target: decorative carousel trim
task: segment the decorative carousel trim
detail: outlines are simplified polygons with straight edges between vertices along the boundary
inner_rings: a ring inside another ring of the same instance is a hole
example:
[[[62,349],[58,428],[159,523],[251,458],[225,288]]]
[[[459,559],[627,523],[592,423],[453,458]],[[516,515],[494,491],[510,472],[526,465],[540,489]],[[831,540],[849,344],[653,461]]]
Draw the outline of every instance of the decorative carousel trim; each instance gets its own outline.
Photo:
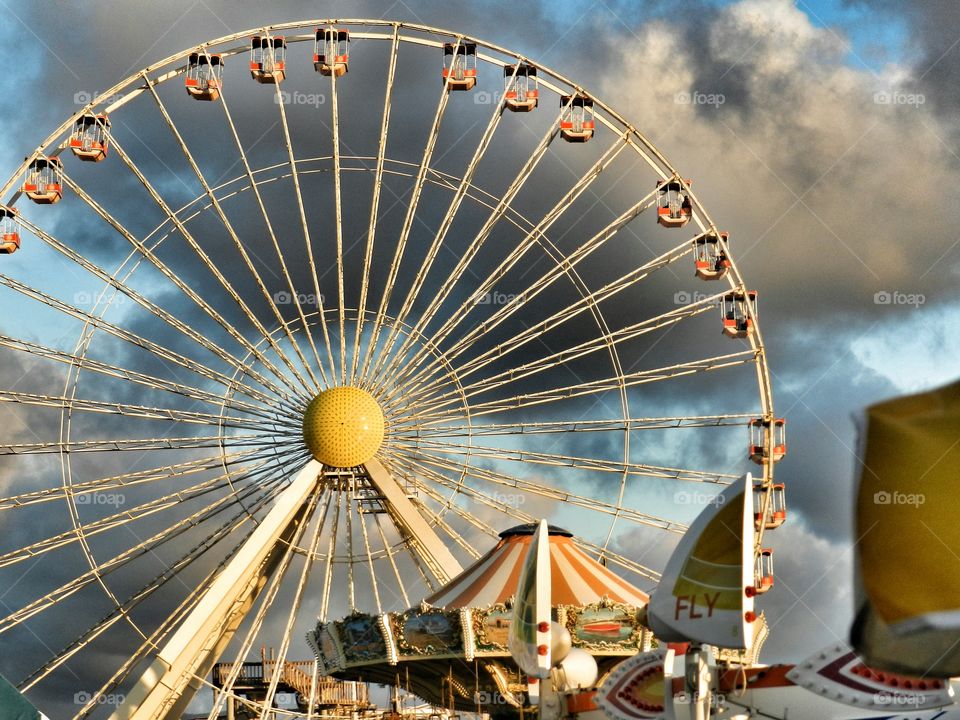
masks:
[[[384,613],[379,616],[379,626],[386,642],[387,660],[388,664],[392,665],[396,665],[399,659],[399,655],[395,637],[392,631],[391,613]]]
[[[465,607],[460,609],[460,619],[462,639],[464,650],[464,657],[466,661],[473,661],[475,656],[475,639],[473,629],[472,613],[470,608]]]

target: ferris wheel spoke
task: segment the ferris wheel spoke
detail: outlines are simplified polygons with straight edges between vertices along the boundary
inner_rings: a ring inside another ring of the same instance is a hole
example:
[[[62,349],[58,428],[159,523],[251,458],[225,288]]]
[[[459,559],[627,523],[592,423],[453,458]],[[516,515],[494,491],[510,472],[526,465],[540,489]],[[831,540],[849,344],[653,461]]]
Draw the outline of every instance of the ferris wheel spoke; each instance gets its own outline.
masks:
[[[476,416],[516,410],[546,403],[556,402],[581,396],[616,391],[622,388],[631,387],[755,362],[758,352],[752,349],[653,369],[627,373],[598,380],[588,381],[553,389],[518,395],[476,404],[470,407],[471,416]],[[456,401],[448,401],[407,416],[403,421],[428,425],[459,416],[461,411],[457,407],[442,409]]]
[[[425,441],[407,446],[406,450],[436,459],[444,455],[463,456],[495,459],[505,461],[545,465],[631,476],[726,485],[737,479],[740,475],[655,465],[590,458],[551,453],[516,450],[494,447]],[[575,496],[564,493],[564,498]],[[476,468],[467,465],[471,471]]]
[[[411,607],[410,598],[395,558],[396,552],[393,546],[389,543],[379,514],[374,514],[374,519],[377,526],[378,532],[392,571],[403,601],[404,607]]]
[[[615,142],[604,153],[581,177],[536,226],[532,228],[504,260],[449,317],[432,336],[435,344],[441,343],[463,320],[475,306],[475,299],[490,292],[498,280],[506,274],[545,234],[553,224],[620,154],[627,145],[627,134],[620,141]],[[425,330],[468,268],[472,260],[499,220],[506,212],[510,203],[525,183],[556,135],[557,123],[554,123],[511,185],[506,195],[497,205],[437,294],[414,327],[411,337]],[[417,368],[423,357],[424,349],[420,347],[399,374],[400,381],[411,372],[408,368]],[[397,354],[402,359],[409,348],[403,346]]]
[[[658,583],[661,578],[661,573],[613,551],[606,547],[598,545],[576,536],[573,542],[580,548],[609,564],[613,564],[653,582]]]
[[[28,221],[22,220],[24,226],[45,243],[86,270],[109,286],[122,293],[143,308],[233,367],[268,387],[271,383],[263,381],[262,376],[252,371],[250,367],[171,314],[150,301],[52,236]],[[54,309],[98,327],[102,320],[89,313],[72,308],[44,293],[12,280],[8,286]],[[187,358],[188,365],[173,359],[186,357],[143,339],[141,346],[202,376],[209,377],[214,372],[202,364]],[[239,386],[252,390],[224,375],[216,373],[223,380],[217,380],[228,387]],[[271,397],[261,394],[259,399],[275,402]],[[278,396],[286,398],[286,394],[276,390]],[[138,337],[127,331],[122,331],[133,337]],[[256,397],[247,392],[249,396]]]
[[[8,615],[0,620],[0,635],[68,598],[108,574],[138,558],[153,552],[156,548],[213,517],[235,503],[260,493],[270,500],[282,491],[282,484],[278,482],[267,484],[251,482],[240,491],[236,491],[212,503],[118,554]],[[230,522],[249,517],[247,510],[243,508]],[[252,481],[258,474],[254,473],[247,479]],[[262,474],[269,472],[267,467]]]
[[[366,383],[368,376],[388,310],[389,304],[408,240],[439,134],[440,128],[450,95],[450,76],[444,80],[444,84],[408,203],[406,212],[392,260],[386,283],[374,321],[371,337],[365,355],[360,375],[360,383]],[[455,45],[454,55],[462,44],[462,38],[458,38]]]
[[[276,444],[276,440],[261,434],[247,434],[243,435],[223,435],[162,438],[143,438],[103,440],[49,441],[0,445],[0,455],[63,454],[94,452],[135,452],[142,453],[154,450],[177,450],[217,448],[223,444],[232,447],[245,447],[272,446]]]
[[[115,692],[116,688],[127,678],[132,670],[151,652],[157,651],[164,640],[194,608],[201,598],[204,590],[235,554],[240,547],[239,545],[229,551],[213,569],[191,589],[189,593],[175,610],[168,615],[163,621],[129,656],[107,681],[96,692],[91,694],[91,699],[77,711],[71,720],[82,720],[98,707],[98,699]],[[63,651],[35,671],[28,677],[38,682],[51,673],[83,648],[82,642],[75,650]],[[251,528],[246,537],[253,533]]]
[[[138,521],[174,507],[181,502],[186,502],[223,488],[231,486],[232,474],[228,472],[199,482],[130,508],[83,524],[82,536],[88,538]],[[37,557],[79,541],[81,532],[78,528],[66,531],[0,555],[0,568],[9,566]],[[263,460],[253,465],[254,469],[264,466],[269,460]]]
[[[329,488],[330,493],[336,492],[336,503],[332,505],[333,521],[327,545],[325,559],[320,612],[318,617],[320,621],[326,622],[328,615],[331,591],[333,580],[333,565],[337,547],[337,541],[343,495],[341,484],[338,482],[335,488]]]
[[[304,593],[313,565],[313,558],[321,538],[321,527],[318,523],[309,544],[309,549],[294,592],[273,670],[260,715],[260,720],[267,720],[285,666],[286,657],[298,612],[301,605]],[[314,490],[308,503],[307,518],[311,517],[317,506],[320,496],[325,492],[321,483]],[[309,523],[305,521],[299,531],[295,540],[288,549],[292,556],[292,546],[299,544],[306,535],[307,527]],[[263,673],[266,677],[266,667]]]
[[[194,424],[265,430],[270,431],[278,426],[295,430],[298,426],[292,421],[272,421],[268,423],[248,418],[225,416],[202,412],[136,405],[107,401],[99,401],[61,396],[53,396],[10,390],[0,389],[0,403],[4,402],[85,412],[158,420],[166,420]]]
[[[471,186],[474,175],[479,164],[486,152],[505,111],[505,105],[502,97],[497,103],[470,161],[448,206],[444,216],[427,252],[426,257],[419,267],[402,305],[389,332],[382,351],[373,369],[373,376],[377,376],[386,365],[401,328],[419,296],[431,268],[445,240],[463,200]],[[529,171],[521,174],[525,180],[546,150],[547,142],[539,154],[535,153],[528,163]],[[512,187],[500,202],[504,211],[516,193],[511,194]],[[516,74],[519,64],[514,66],[513,78]],[[402,357],[403,344],[397,354]],[[555,133],[551,131],[548,136],[552,138]],[[517,185],[517,192],[523,182]]]
[[[239,411],[268,420],[277,419],[276,412],[268,412],[264,406],[246,402],[235,397],[226,399],[222,396],[202,389],[90,358],[86,356],[80,357],[68,352],[48,347],[41,344],[0,335],[0,347],[4,347],[72,366],[79,366],[83,369],[107,376],[125,380],[135,384],[167,392],[216,406],[221,406]]]
[[[602,246],[649,207],[655,206],[656,200],[652,193],[642,199],[571,253],[551,266],[549,270],[518,295],[515,302],[504,305],[489,318],[477,324],[474,328],[453,344],[444,354],[446,360],[451,361],[470,348],[475,340],[499,325],[514,314],[556,281],[576,268],[578,264]],[[422,375],[424,368],[418,374]]]
[[[361,509],[358,502],[357,507],[358,522],[361,529],[361,533],[364,545],[364,550],[367,561],[367,568],[370,575],[372,591],[377,614],[382,614],[383,610],[376,574],[373,552],[370,541],[366,517],[368,514]]]
[[[158,590],[249,520],[250,514],[241,512],[219,527],[213,533],[191,548],[140,589],[93,626],[87,629],[54,658],[22,683],[22,689],[27,690],[39,682],[72,656],[119,621],[125,620],[145,641],[149,639],[130,617],[130,612],[153,593]]]
[[[373,194],[365,248],[364,263],[361,281],[360,296],[352,359],[350,380],[351,384],[356,382],[359,362],[361,353],[360,346],[365,321],[376,229],[378,219],[391,108],[399,44],[399,26],[394,24],[389,63],[387,74],[385,95],[373,186]]]
[[[428,483],[421,480],[417,479],[415,474],[414,479],[414,486],[418,492],[422,492],[435,502],[439,504],[444,508],[450,510],[460,518],[465,521],[491,538],[496,538],[498,534],[497,530],[481,519],[474,514],[469,513],[450,499],[445,497]]]
[[[397,431],[396,437],[401,440],[414,440],[418,438],[436,438],[539,435],[594,432],[633,432],[643,430],[658,430],[680,428],[707,428],[714,427],[747,426],[749,420],[756,417],[756,413],[701,416],[683,416],[595,420],[580,420],[504,423],[435,425],[430,427]]]
[[[240,363],[242,370],[279,396],[290,398],[291,394],[301,398],[305,397],[284,373],[277,368],[265,355],[159,258],[154,251],[134,236],[107,211],[65,173],[63,179],[65,184],[106,222],[130,243],[138,253],[146,259],[209,317],[227,332],[235,341],[255,358],[289,390],[284,390],[256,371]],[[158,201],[178,230],[230,294],[239,298],[236,292],[209,257],[199,246],[170,208],[157,196]],[[239,364],[238,360],[214,343],[208,341],[194,330],[187,335],[232,364]],[[164,311],[161,319],[173,325],[183,332],[188,327],[182,322],[171,322],[172,316]],[[130,295],[126,285],[118,285],[117,289]],[[241,300],[237,300],[246,314],[251,312]],[[143,177],[138,168],[131,166],[139,177]],[[120,148],[114,143],[118,153],[121,154]],[[142,182],[149,183],[144,177]]]
[[[277,570],[272,574],[256,613],[236,652],[235,660],[219,688],[215,689],[215,697],[208,718],[215,720],[219,717],[223,703],[234,691],[235,684],[243,668],[243,664],[262,628],[268,612],[280,591],[283,579],[295,555],[295,550],[309,522],[304,522],[297,531],[296,537],[291,540],[280,559]],[[320,510],[316,514],[318,526],[314,538],[318,538],[323,528],[329,507],[332,493],[320,483],[308,500],[312,508],[316,508],[316,500],[322,493],[323,499]],[[311,565],[315,551],[307,555],[306,564]]]
[[[475,548],[451,525],[444,520],[439,513],[434,511],[423,502],[419,502],[415,505],[421,513],[428,517],[430,524],[443,530],[447,536],[470,556],[476,561],[482,554]]]
[[[415,469],[439,485],[462,493],[472,501],[493,509],[507,516],[524,523],[535,522],[535,518],[508,503],[479,491],[465,484],[458,483],[446,476],[416,461],[407,460],[402,463],[411,469]],[[615,558],[618,564],[649,579],[657,581],[660,577],[660,573],[582,539],[575,538],[576,545],[588,549],[595,554],[609,558]],[[486,532],[488,527],[477,518],[475,513],[468,513],[451,502],[451,507],[467,521]],[[418,487],[423,488],[427,483],[418,481]]]
[[[262,277],[254,265],[246,248],[239,238],[232,224],[189,149],[156,90],[155,84],[150,80],[146,72],[140,73],[152,95],[157,107],[170,131],[196,176],[249,272],[280,325],[286,332],[296,348],[295,341]],[[315,388],[306,380],[270,332],[237,294],[234,300],[241,304],[249,320],[267,341],[278,357],[290,371],[308,394],[312,394]]]
[[[340,143],[340,126],[337,90],[337,75],[334,71],[330,76],[331,80],[331,102],[334,187],[336,256],[337,270],[339,337],[340,369],[341,385],[347,385],[347,370],[345,320],[346,313],[345,300],[344,257],[342,221],[343,220],[342,203]]]
[[[87,324],[94,328],[103,330],[107,333],[129,344],[143,349],[162,359],[184,368],[200,376],[214,381],[230,390],[239,392],[254,400],[259,400],[269,404],[288,404],[285,400],[267,394],[256,388],[220,372],[144,337],[44,293],[7,276],[0,274],[0,284],[22,295]]]
[[[18,508],[45,502],[60,500],[96,492],[100,492],[185,476],[223,466],[247,462],[260,450],[248,450],[222,456],[204,457],[151,469],[132,471],[125,473],[72,484],[66,487],[60,486],[0,498],[0,511]]]
[[[287,284],[291,297],[295,297],[297,293],[286,259],[282,251],[257,182],[255,178],[245,149],[240,140],[239,135],[224,94],[221,87],[220,102],[246,174],[248,185],[255,197],[280,265],[281,272]],[[292,346],[315,387],[319,388],[320,384],[288,323],[284,320],[271,295],[272,307]],[[318,350],[308,324],[306,316],[301,303],[295,303],[300,320],[324,384],[327,382]]]
[[[330,379],[328,380],[321,362],[319,366],[324,383],[334,384],[337,373],[326,317],[323,295],[320,288],[319,276],[315,260],[313,245],[306,214],[299,174],[288,122],[279,82],[275,86],[275,101],[278,107],[287,153],[291,176],[295,192],[301,224],[301,228],[307,252],[308,264],[314,287],[315,296],[318,306],[320,323],[330,367]],[[310,335],[311,331],[309,325],[304,323],[304,332]],[[311,336],[310,342],[313,347],[315,342]]]
[[[557,487],[553,487],[471,464],[464,460],[452,460],[436,452],[447,453],[446,449],[429,452],[419,450],[413,453],[409,451],[405,454],[422,459],[422,463],[447,472],[465,473],[471,477],[503,487],[531,493],[546,499],[554,500],[617,517],[623,517],[633,522],[681,534],[688,528],[684,524],[624,507],[619,503],[615,504],[584,496]],[[682,471],[670,468],[656,468],[652,466],[635,466],[614,470],[601,463],[580,458],[562,458],[558,456],[549,456],[546,463],[543,458],[532,459],[533,463],[572,468],[669,479],[685,479],[678,476],[691,471]],[[478,448],[476,458],[495,457],[482,448]],[[495,456],[499,459],[512,460],[507,456]]]
[[[283,372],[252,343],[159,258],[156,254],[141,241],[134,237],[124,226],[68,176],[64,172],[63,181],[105,221],[127,240],[138,252],[221,327],[242,347],[255,358],[295,395],[302,393]],[[234,301],[251,324],[256,328],[259,323],[247,304],[209,256],[200,246],[177,215],[162,198],[150,182],[130,158],[116,139],[112,136],[112,146],[118,156],[137,178],[203,264]]]
[[[556,317],[537,326],[537,330],[520,340],[515,336],[458,369],[457,376],[462,385],[455,390],[437,395],[437,400],[464,395],[468,397],[493,390],[565,364],[577,359],[641,337],[645,334],[672,327],[682,321],[714,309],[723,296],[723,292],[610,333],[593,338],[571,347],[468,384],[462,382],[469,376],[507,355],[532,340],[539,338],[566,320],[567,316]],[[428,391],[419,394],[412,392],[403,396],[407,402],[428,402],[432,394]]]
[[[691,253],[690,246],[685,244],[672,249],[608,284],[594,291],[580,296],[577,300],[540,322],[530,325],[497,347],[499,352],[510,352],[542,336],[549,331],[585,312],[590,311],[602,302]],[[408,399],[422,396],[424,391],[441,390],[443,381],[439,381],[428,374],[425,378],[415,376],[400,385],[403,391],[403,396]],[[489,364],[496,356],[488,351],[467,361],[456,368],[456,374],[459,378]],[[430,366],[425,366],[420,373],[420,376],[436,370]],[[424,389],[425,379],[431,379],[432,384]],[[450,361],[446,353],[443,359]],[[431,365],[436,366],[435,358]]]

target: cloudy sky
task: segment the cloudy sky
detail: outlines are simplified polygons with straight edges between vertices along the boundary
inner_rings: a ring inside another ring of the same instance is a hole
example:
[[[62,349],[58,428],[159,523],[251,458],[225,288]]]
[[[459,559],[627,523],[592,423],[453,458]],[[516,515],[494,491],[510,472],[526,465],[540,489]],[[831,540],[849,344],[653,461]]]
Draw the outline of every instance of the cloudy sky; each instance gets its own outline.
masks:
[[[857,471],[856,416],[864,406],[896,394],[932,387],[955,378],[960,347],[960,300],[954,292],[960,273],[960,6],[950,0],[906,4],[885,0],[705,0],[681,4],[655,1],[471,2],[173,2],[136,5],[112,0],[89,4],[0,1],[5,20],[0,29],[0,55],[10,71],[1,78],[6,100],[0,107],[5,139],[0,145],[0,175],[6,176],[53,128],[77,110],[75,94],[97,92],[157,60],[202,41],[271,22],[337,16],[401,19],[449,28],[511,48],[561,72],[618,110],[694,182],[697,195],[721,228],[730,230],[739,270],[761,296],[760,313],[778,415],[787,417],[789,454],[777,471],[788,487],[790,520],[770,538],[776,550],[777,587],[762,601],[774,629],[764,660],[796,662],[822,645],[844,638],[851,614],[852,533],[851,494]],[[659,568],[671,542],[640,529],[619,539],[619,552]],[[24,330],[0,314],[0,326],[15,335]],[[180,193],[174,178],[163,189]],[[25,277],[39,277],[40,270],[27,268]],[[355,133],[368,129],[359,117]]]

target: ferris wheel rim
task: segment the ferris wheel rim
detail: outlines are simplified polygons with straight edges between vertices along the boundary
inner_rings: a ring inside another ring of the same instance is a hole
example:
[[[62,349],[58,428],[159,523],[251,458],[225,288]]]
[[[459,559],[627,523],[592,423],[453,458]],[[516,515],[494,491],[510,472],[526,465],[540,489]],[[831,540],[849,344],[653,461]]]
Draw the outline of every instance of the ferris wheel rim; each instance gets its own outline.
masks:
[[[593,544],[592,548],[602,558],[615,557],[616,553],[608,548],[615,526],[621,516],[626,479],[629,474],[627,468],[630,459],[629,442],[631,425],[634,421],[627,396],[627,386],[624,382],[625,371],[619,363],[619,357],[616,344],[611,343],[606,346],[615,364],[616,374],[619,379],[619,392],[622,402],[621,415],[622,415],[624,442],[623,472],[621,479],[619,495],[611,508],[615,508],[616,512],[608,530],[606,539],[602,546]],[[318,20],[267,26],[263,28],[257,28],[241,33],[210,41],[198,47],[205,49],[209,46],[220,44],[237,38],[246,36],[249,32],[282,30],[288,27],[300,27],[310,24],[326,24],[330,22],[343,25],[352,23],[361,24],[377,24],[394,29],[393,39],[395,44],[399,42],[407,42],[407,40],[399,36],[400,29],[405,28],[435,34],[442,34],[457,38],[458,42],[473,40],[463,35],[425,26],[385,21],[338,21],[324,21]],[[758,324],[754,317],[754,324],[755,332],[749,336],[750,351],[744,351],[744,353],[752,353],[753,360],[758,376],[761,402],[764,415],[772,415],[772,401],[769,391],[769,376],[766,366],[766,356],[763,346]],[[64,396],[75,398],[80,378],[87,352],[99,326],[92,325],[87,321],[73,354],[74,360],[78,359],[76,348],[83,346],[82,354],[79,358],[80,362],[71,365],[65,385]],[[109,91],[111,95],[122,90],[130,84],[138,79],[146,82],[146,86],[139,89],[143,91],[149,91],[156,95],[155,85],[178,76],[183,70],[175,70],[167,74],[161,79],[150,80],[148,73],[155,72],[180,59],[196,49],[191,49],[148,67],[119,84]],[[291,150],[291,159],[289,163],[278,163],[272,168],[281,168],[289,166],[290,172],[295,177],[299,163],[328,159],[338,165],[335,171],[337,179],[342,171],[349,171],[338,164],[349,156],[339,156],[339,148],[336,144],[338,152],[333,156],[326,158],[294,158],[288,138],[288,146]],[[64,124],[59,131],[51,135],[46,144],[35,151],[34,158],[45,152],[47,147],[63,134],[77,118],[97,107],[97,103],[91,103]],[[703,207],[691,193],[691,199],[696,210],[694,217],[703,234],[716,229]],[[59,451],[62,459],[65,455],[69,464],[69,454],[64,451],[65,443],[71,443],[69,429],[72,425],[72,404],[69,408],[64,406],[61,412],[61,421],[66,422],[67,432],[66,440],[62,434]],[[672,167],[653,145],[645,140],[634,128],[623,121],[627,136],[626,145],[630,144],[629,138],[633,136],[642,139],[647,148],[668,168],[672,170]],[[98,582],[113,600],[118,610],[125,604],[117,599],[110,590],[97,570],[100,566],[90,559],[90,566]],[[88,547],[84,536],[85,524],[79,521],[79,514],[75,517],[71,514],[71,520],[80,543],[86,554]],[[727,281],[732,289],[741,289],[745,287],[736,265],[732,264]],[[454,483],[453,493],[463,492],[464,480],[472,471],[465,461],[461,471],[460,481]],[[341,326],[339,338],[342,344],[345,338],[345,333],[342,328],[343,322],[347,319],[349,307],[344,309],[342,295],[342,280],[339,319]],[[519,61],[527,61],[527,59],[496,46],[482,41],[476,41],[481,45],[492,50],[515,57]],[[138,250],[132,249],[127,257],[129,261],[136,256],[136,264],[129,270],[130,275],[124,276],[128,279],[145,258],[138,256]],[[201,194],[179,209],[174,211],[174,217],[180,218],[183,211],[188,207],[200,201],[206,194]],[[66,483],[63,489],[72,513],[77,509],[68,486],[73,483]],[[337,562],[337,555],[332,552],[327,555],[308,553],[314,559],[326,558],[332,564]],[[171,222],[177,223],[173,216],[162,222],[156,229],[143,239],[144,243],[164,226]],[[560,76],[544,68],[545,72],[553,75],[558,81],[562,81],[578,91],[582,91],[581,87],[571,83]],[[598,100],[598,106],[602,108],[615,120],[619,120],[619,116],[611,109]],[[440,522],[449,508],[438,512],[431,511],[431,517]],[[122,617],[143,635],[143,631],[137,626],[129,616],[129,613],[124,611]],[[241,175],[217,186],[216,190],[237,181],[241,181],[245,176]],[[582,288],[575,285],[583,298],[585,292],[588,296],[593,293],[585,283]],[[22,168],[13,177],[3,190],[4,194],[9,190],[11,185],[22,173]],[[549,244],[551,239],[543,233],[534,238],[536,243],[540,244],[541,240]],[[491,449],[481,446],[475,449],[472,444],[467,454],[485,451]],[[100,312],[101,320],[109,309],[112,300],[108,300]],[[401,454],[395,462],[400,466],[411,459]],[[471,419],[469,412],[470,405],[465,398],[464,402],[467,409],[468,427],[472,428]],[[170,228],[165,235],[161,236],[157,243],[163,242],[163,239],[173,234],[177,230]],[[431,459],[428,452],[423,455],[423,464],[429,466]],[[454,175],[448,175],[448,180],[455,184],[464,178],[458,178]],[[321,309],[319,313],[321,324],[326,328],[327,322]],[[225,395],[234,393],[236,388],[232,385],[226,387]],[[367,310],[363,313],[357,308],[358,319],[364,317],[366,313],[373,313],[373,310]],[[298,544],[290,542],[289,547],[291,553],[296,553]],[[223,441],[224,437],[223,432],[219,435],[221,455],[224,449]],[[254,179],[253,188],[241,188],[237,193],[256,188],[258,184]],[[483,190],[473,185],[472,181],[467,181],[470,190]],[[259,168],[251,173],[251,177],[257,173],[262,172],[269,168]],[[538,227],[525,217],[523,218],[532,229]],[[603,327],[606,334],[610,334],[611,330],[604,321]],[[522,517],[521,513],[508,514],[507,515],[518,519]],[[284,179],[291,175],[281,175],[271,181]],[[383,158],[382,162],[391,163],[396,161],[389,158]],[[120,288],[114,288],[111,298],[116,296]],[[234,377],[242,370],[238,367],[233,370]],[[322,525],[318,524],[315,532],[319,535]],[[274,328],[269,334],[277,333],[282,328]],[[338,513],[341,500],[340,492],[338,490]],[[212,686],[204,677],[199,679],[207,685]],[[468,429],[468,436],[471,443],[473,442],[473,436]],[[248,512],[248,516],[256,523],[256,517]],[[390,548],[385,548],[382,552],[389,556]],[[560,258],[565,255],[554,246]],[[310,330],[304,319],[304,332]],[[348,523],[350,521],[351,515],[348,510],[346,517]],[[674,523],[677,527],[674,531],[680,531],[681,524]],[[226,405],[221,405],[221,416],[223,415]],[[115,272],[119,273],[121,268],[126,264],[126,260]],[[689,418],[671,418],[675,420],[685,421]],[[383,40],[391,39],[387,36],[375,38]],[[434,182],[433,178],[426,178],[424,182]],[[251,350],[247,350],[248,356],[243,359],[248,361]],[[341,360],[341,369],[345,372],[345,365]],[[420,484],[426,487],[427,483],[425,478]],[[91,314],[96,313],[98,309],[96,304]],[[207,210],[210,206],[200,208],[200,212]],[[405,325],[405,322],[401,319],[397,325]],[[444,185],[437,180],[437,185],[444,188]],[[410,337],[423,333],[413,332]],[[753,309],[748,306],[748,312],[753,313]],[[772,479],[772,463],[770,467],[770,476]],[[307,40],[306,36],[295,41]],[[673,177],[680,177],[674,170]],[[259,342],[264,342],[268,339],[264,337]],[[591,546],[590,542],[586,541],[585,546]],[[753,417],[749,413],[742,417]],[[476,198],[470,196],[472,200],[479,202]],[[228,483],[231,477],[227,472]],[[576,268],[572,268],[573,273],[576,274]],[[513,208],[509,208],[511,212],[515,212]],[[342,553],[339,557],[346,558]],[[539,68],[543,67],[533,62]],[[223,197],[224,202],[229,197]],[[496,197],[488,193],[491,198]],[[339,252],[338,259],[342,259]],[[416,325],[412,329],[416,332]],[[319,363],[321,370],[323,363]],[[326,500],[330,500],[328,493]],[[370,557],[369,550],[366,556]],[[452,186],[447,189],[454,190]],[[68,386],[70,390],[69,395],[67,389]],[[765,465],[765,478],[767,469]],[[371,167],[364,170],[370,171]],[[414,163],[408,163],[412,167]],[[430,168],[431,172],[437,172]],[[106,285],[104,291],[108,290]],[[703,221],[707,222],[706,227]],[[492,60],[484,59],[488,62]],[[331,371],[335,370],[331,366]],[[381,555],[377,559],[385,556]],[[359,339],[359,330],[357,335]],[[318,170],[314,172],[322,172]],[[249,333],[249,329],[245,332]]]

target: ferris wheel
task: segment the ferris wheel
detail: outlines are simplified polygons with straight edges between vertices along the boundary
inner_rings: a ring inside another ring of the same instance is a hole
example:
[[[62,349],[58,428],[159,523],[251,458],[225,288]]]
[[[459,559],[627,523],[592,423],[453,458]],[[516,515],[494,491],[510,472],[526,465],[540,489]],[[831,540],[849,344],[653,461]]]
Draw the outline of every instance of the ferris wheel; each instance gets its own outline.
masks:
[[[783,491],[772,469],[785,452],[784,421],[775,417],[754,292],[738,272],[729,237],[714,224],[684,176],[629,122],[587,89],[528,58],[490,43],[436,28],[376,20],[316,20],[270,26],[212,40],[146,67],[92,99],[40,144],[0,190],[3,416],[0,577],[0,643],[19,650],[1,670],[30,697],[64,696],[64,716],[107,716],[103,698],[135,694],[162,656],[177,688],[162,700],[178,710],[208,679],[213,661],[243,659],[263,645],[274,645],[278,662],[304,654],[303,633],[319,618],[411,607],[455,576],[508,526],[545,516],[573,532],[582,550],[640,585],[654,586],[660,574],[632,545],[677,535],[722,486],[755,469],[759,535],[786,519]],[[757,542],[757,592],[772,585],[771,551]],[[212,718],[234,690],[235,675],[216,691]]]

